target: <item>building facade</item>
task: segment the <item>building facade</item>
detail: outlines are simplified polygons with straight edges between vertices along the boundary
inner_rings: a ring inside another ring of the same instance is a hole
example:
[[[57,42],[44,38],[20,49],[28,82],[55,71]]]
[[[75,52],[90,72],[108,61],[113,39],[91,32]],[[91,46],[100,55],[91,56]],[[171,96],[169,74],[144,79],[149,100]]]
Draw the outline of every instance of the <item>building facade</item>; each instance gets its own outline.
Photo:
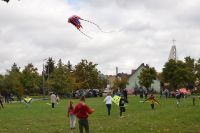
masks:
[[[144,63],[140,65],[136,70],[132,70],[132,72],[128,79],[128,86],[127,84],[126,89],[133,89],[141,87],[139,83],[139,78],[138,78],[140,74],[141,73],[143,68],[145,68],[145,67]],[[160,90],[160,84],[161,84],[159,80],[154,80],[154,82],[151,86],[151,88],[152,88],[157,92],[161,91]]]

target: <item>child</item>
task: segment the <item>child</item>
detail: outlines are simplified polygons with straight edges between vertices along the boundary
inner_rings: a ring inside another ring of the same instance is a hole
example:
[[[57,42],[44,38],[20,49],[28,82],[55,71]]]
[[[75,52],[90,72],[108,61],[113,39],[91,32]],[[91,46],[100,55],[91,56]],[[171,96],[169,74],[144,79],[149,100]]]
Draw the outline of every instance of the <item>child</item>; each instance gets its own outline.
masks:
[[[178,108],[180,103],[181,94],[179,90],[177,90],[176,93],[175,98],[176,96],[176,102]]]
[[[32,101],[32,98],[31,98],[27,95],[24,99],[24,101],[27,109],[28,107],[29,109],[29,105]]]
[[[91,115],[94,111],[94,109],[91,109],[86,105],[84,96],[83,95],[80,99],[80,101],[75,107],[74,112],[78,118],[79,120],[79,129],[80,133],[83,133],[83,128],[85,128],[86,133],[89,133],[89,128],[88,117],[90,113]]]
[[[108,94],[104,100],[105,103],[106,101],[106,105],[108,112],[108,116],[110,116],[111,107],[112,103],[112,98],[110,93],[108,93]]]
[[[144,102],[147,101],[149,101],[152,109],[154,109],[154,103],[158,103],[159,105],[159,103],[155,98],[152,93],[151,95],[148,99],[144,100]]]
[[[70,127],[71,129],[75,129],[76,119],[76,117],[74,113],[73,112],[74,110],[73,103],[74,102],[70,101],[70,105],[68,107],[68,117],[70,117]]]
[[[122,112],[125,112],[126,111],[125,107],[125,103],[127,103],[127,102],[124,97],[125,96],[122,96],[119,102],[120,116],[121,118],[122,116]]]

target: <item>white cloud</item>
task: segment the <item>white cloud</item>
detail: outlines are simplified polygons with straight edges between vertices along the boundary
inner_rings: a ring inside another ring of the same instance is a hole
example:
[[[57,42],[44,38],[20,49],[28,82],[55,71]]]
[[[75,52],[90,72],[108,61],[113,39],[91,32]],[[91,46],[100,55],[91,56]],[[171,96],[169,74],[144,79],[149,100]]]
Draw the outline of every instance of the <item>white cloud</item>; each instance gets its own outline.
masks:
[[[12,1],[8,3],[0,1],[0,47],[0,57],[1,63],[0,68],[0,72],[3,73],[15,62],[22,68],[26,65],[31,62],[41,71],[43,59],[51,57],[57,61],[61,58],[66,64],[69,59],[74,64],[78,63],[81,59],[87,59],[98,64],[99,70],[106,74],[114,74],[117,65],[119,68],[119,72],[125,72],[130,73],[132,69],[136,68],[142,63],[146,63],[160,71],[167,60],[172,42],[171,40],[175,38],[178,52],[178,56],[181,60],[186,56],[190,56],[195,58],[199,58],[200,41],[199,38],[200,33],[199,26],[200,18],[198,12],[200,5],[198,0],[171,0],[167,1],[153,0],[104,0],[68,0],[54,0]],[[109,33],[101,33],[95,26],[83,22],[84,32],[93,37],[93,39],[89,39],[83,35],[74,27],[67,22],[67,18],[75,14],[93,21],[101,26],[104,31],[112,31]]]

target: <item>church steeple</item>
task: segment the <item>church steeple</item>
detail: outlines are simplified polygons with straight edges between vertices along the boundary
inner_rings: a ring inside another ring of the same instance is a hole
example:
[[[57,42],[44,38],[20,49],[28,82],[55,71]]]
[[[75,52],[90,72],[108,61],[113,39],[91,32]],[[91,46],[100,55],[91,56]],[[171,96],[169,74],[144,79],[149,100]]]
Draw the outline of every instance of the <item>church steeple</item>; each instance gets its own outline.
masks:
[[[173,39],[172,42],[173,40],[173,44],[171,48],[168,60],[172,59],[176,61],[177,61],[177,52],[175,42],[176,40]]]

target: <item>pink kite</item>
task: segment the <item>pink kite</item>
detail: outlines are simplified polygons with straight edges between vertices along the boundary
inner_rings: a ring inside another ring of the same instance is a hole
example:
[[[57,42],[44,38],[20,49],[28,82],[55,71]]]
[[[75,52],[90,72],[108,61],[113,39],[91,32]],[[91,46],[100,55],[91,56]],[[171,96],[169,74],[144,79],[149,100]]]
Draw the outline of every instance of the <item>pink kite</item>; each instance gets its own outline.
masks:
[[[85,21],[94,25],[102,32],[104,32],[100,27],[100,26],[93,22],[88,20],[86,20],[76,15],[74,15],[68,18],[68,22],[75,26],[81,33],[90,38],[93,38],[83,32],[82,33],[81,28],[83,28],[81,24],[81,21]]]

